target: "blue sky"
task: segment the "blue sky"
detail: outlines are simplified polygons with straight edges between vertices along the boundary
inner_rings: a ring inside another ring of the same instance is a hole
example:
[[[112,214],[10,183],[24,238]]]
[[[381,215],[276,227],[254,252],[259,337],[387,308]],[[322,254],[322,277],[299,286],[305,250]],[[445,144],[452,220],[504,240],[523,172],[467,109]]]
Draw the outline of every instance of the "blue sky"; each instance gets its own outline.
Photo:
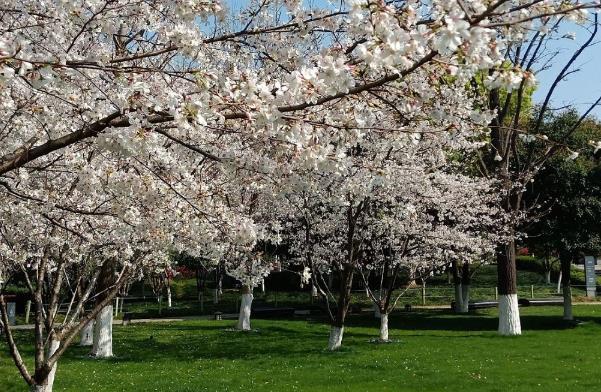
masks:
[[[596,44],[586,50],[574,64],[574,68],[581,70],[570,75],[556,88],[552,98],[552,107],[556,108],[566,105],[571,105],[577,108],[580,112],[584,112],[601,94],[601,30],[596,39]],[[539,86],[534,95],[535,102],[542,102],[555,77],[568,61],[572,55],[588,38],[590,34],[585,28],[573,24],[562,30],[562,34],[570,31],[576,33],[576,40],[563,39],[557,40],[548,45],[551,50],[556,49],[560,51],[559,55],[554,59],[552,67],[537,74]],[[592,113],[601,119],[601,107],[597,106]]]

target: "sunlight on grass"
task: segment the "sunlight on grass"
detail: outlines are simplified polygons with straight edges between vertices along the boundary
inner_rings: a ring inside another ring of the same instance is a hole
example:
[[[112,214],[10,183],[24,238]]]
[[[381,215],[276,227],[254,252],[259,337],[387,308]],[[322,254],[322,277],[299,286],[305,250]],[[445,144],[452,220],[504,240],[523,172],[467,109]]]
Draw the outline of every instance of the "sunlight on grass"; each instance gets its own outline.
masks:
[[[233,321],[193,321],[115,327],[115,359],[96,360],[86,357],[87,350],[74,345],[60,362],[55,385],[55,391],[232,391],[236,390],[267,391],[525,391],[533,390],[556,391],[596,390],[601,360],[601,342],[597,338],[601,332],[601,306],[577,306],[574,313],[584,322],[574,328],[562,321],[560,308],[524,308],[522,320],[525,332],[520,338],[504,338],[496,335],[495,311],[466,316],[456,316],[440,311],[394,314],[390,319],[390,335],[396,342],[392,344],[374,344],[370,342],[377,334],[378,321],[369,315],[351,318],[340,351],[332,353],[325,350],[329,327],[321,321],[293,320],[253,320],[254,333],[227,332]],[[3,392],[27,390],[8,355],[6,346],[2,344],[0,362],[0,385]],[[23,354],[31,360],[32,347],[27,345]],[[29,336],[23,332],[17,336],[22,344]]]

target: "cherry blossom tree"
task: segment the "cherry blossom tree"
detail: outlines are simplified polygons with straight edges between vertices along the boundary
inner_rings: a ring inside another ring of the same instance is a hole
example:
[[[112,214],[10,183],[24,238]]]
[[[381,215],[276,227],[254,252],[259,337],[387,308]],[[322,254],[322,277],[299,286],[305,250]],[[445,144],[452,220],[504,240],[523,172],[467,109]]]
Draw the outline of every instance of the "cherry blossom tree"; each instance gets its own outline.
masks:
[[[596,3],[537,2],[521,5],[502,0],[487,5],[482,2],[379,2],[355,1],[339,7],[305,8],[301,2],[287,2],[281,10],[269,1],[250,1],[239,10],[228,12],[226,5],[215,1],[143,1],[119,0],[64,2],[48,7],[38,2],[12,0],[2,4],[2,30],[0,34],[0,61],[2,65],[2,122],[7,124],[0,159],[0,175],[31,163],[41,168],[59,155],[64,148],[96,139],[107,145],[135,149],[140,145],[159,147],[172,142],[217,162],[235,156],[238,143],[229,149],[225,135],[229,129],[238,137],[245,135],[272,147],[282,144],[282,130],[299,121],[310,121],[311,126],[291,129],[308,138],[317,120],[305,117],[322,107],[338,106],[359,115],[352,106],[383,86],[401,80],[423,68],[445,68],[465,80],[479,70],[494,69],[494,80],[499,84],[519,84],[525,74],[518,68],[500,68],[507,42],[517,40],[540,20],[569,15],[579,17]],[[442,81],[438,78],[425,78],[417,91],[423,93]],[[330,125],[362,127],[339,118]],[[417,105],[409,99],[405,105]]]
[[[499,333],[503,335],[521,335],[521,327],[517,297],[517,272],[515,259],[516,245],[523,227],[545,212],[539,203],[524,199],[524,193],[537,174],[552,157],[565,151],[574,159],[579,155],[578,148],[570,144],[570,137],[579,129],[592,110],[601,103],[601,97],[587,107],[584,112],[565,127],[564,131],[550,137],[545,132],[545,118],[553,112],[552,99],[558,87],[571,74],[576,72],[579,59],[593,44],[598,31],[598,17],[596,13],[591,19],[584,11],[554,18],[546,18],[528,30],[524,30],[521,39],[503,49],[506,59],[505,63],[507,67],[519,66],[526,73],[535,74],[547,70],[555,61],[556,53],[546,45],[553,40],[570,40],[574,38],[572,34],[563,32],[565,24],[575,22],[589,27],[585,41],[574,50],[566,62],[552,78],[553,82],[544,93],[544,100],[540,106],[534,107],[531,103],[532,86],[523,79],[518,78],[508,87],[495,72],[483,77],[484,89],[476,88],[477,93],[488,96],[488,107],[496,113],[490,124],[490,142],[488,150],[482,154],[478,162],[483,175],[501,181],[503,197],[499,204],[510,217],[508,228],[512,233],[509,241],[500,243],[497,250],[499,301]],[[480,79],[475,77],[473,85],[478,87]],[[589,141],[594,148],[599,141]]]
[[[401,274],[424,279],[430,274],[442,271],[451,259],[464,261],[468,266],[470,261],[486,253],[492,253],[493,246],[499,239],[493,234],[502,217],[495,205],[497,195],[495,187],[486,181],[440,171],[435,173],[412,173],[411,177],[387,189],[392,195],[393,204],[374,201],[372,213],[361,230],[364,238],[358,269],[370,298],[376,307],[381,321],[380,341],[388,341],[388,316],[405,291],[395,292],[401,284]],[[462,294],[466,305],[469,299],[469,285]]]
[[[335,145],[330,147],[330,158],[311,168],[302,157],[296,160],[283,186],[283,193],[290,206],[287,210],[291,211],[301,223],[302,230],[289,230],[294,251],[311,270],[314,285],[326,300],[332,326],[329,344],[331,350],[341,346],[345,318],[350,304],[354,276],[360,263],[364,263],[366,268],[377,254],[392,246],[401,258],[416,245],[412,243],[410,249],[405,242],[412,239],[410,233],[404,240],[396,226],[404,219],[411,221],[412,214],[423,208],[422,229],[414,229],[425,236],[424,232],[435,231],[426,216],[434,201],[415,207],[412,203],[439,197],[442,204],[448,197],[439,190],[456,187],[459,193],[472,185],[472,194],[478,195],[478,184],[459,177],[453,182],[449,176],[447,186],[437,173],[449,163],[449,155],[454,151],[467,153],[481,145],[472,140],[480,136],[481,128],[488,120],[488,115],[468,107],[474,103],[468,99],[462,100],[457,92],[462,86],[452,84],[438,88],[437,94],[449,97],[444,108],[433,93],[421,98],[421,110],[426,116],[416,114],[411,107],[399,107],[400,94],[406,92],[403,86],[380,93],[376,102],[371,104],[369,121],[388,131],[368,133],[335,130]],[[332,273],[338,275],[339,293],[333,294],[323,276]],[[375,246],[377,237],[393,235],[393,244]],[[407,123],[406,128],[392,130],[399,117]],[[392,304],[388,298],[385,309],[386,316]],[[432,182],[439,182],[440,188],[436,192]],[[449,205],[458,201],[449,196]],[[443,109],[450,116],[440,116]],[[389,259],[381,258],[385,266]],[[400,264],[395,262],[396,268],[400,270]],[[471,214],[468,219],[476,220]]]
[[[152,265],[166,265],[166,250],[179,246],[197,252],[206,252],[216,235],[214,227],[205,220],[201,221],[192,201],[177,191],[176,186],[160,176],[149,174],[161,166],[155,161],[143,164],[103,150],[92,150],[81,154],[72,154],[62,158],[43,170],[20,168],[1,181],[0,196],[2,200],[0,232],[0,251],[3,270],[23,274],[34,303],[35,368],[32,374],[26,367],[9,328],[4,329],[12,356],[24,379],[34,389],[51,391],[57,362],[79,332],[91,326],[91,321],[95,319],[92,354],[97,357],[112,356],[112,301],[121,287],[129,281],[140,278],[141,271],[150,269]],[[2,315],[6,318],[6,305],[2,304]],[[5,302],[0,290],[0,304]]]
[[[112,312],[110,304],[117,291],[131,275],[135,269],[151,251],[142,247],[132,249],[125,243],[111,245],[101,244],[90,244],[68,230],[73,223],[56,217],[48,217],[68,229],[59,228],[40,216],[23,215],[13,209],[10,213],[11,217],[3,215],[2,242],[3,264],[24,274],[34,304],[35,372],[30,373],[21,357],[10,328],[5,328],[5,333],[12,357],[26,382],[34,389],[51,391],[58,360],[83,327],[96,317],[96,334],[106,330],[106,311]],[[119,263],[119,271],[112,285],[105,287],[99,300],[91,295],[100,274],[107,264]],[[4,296],[0,292],[0,302],[4,324],[8,326]],[[105,335],[98,350],[103,353],[102,348],[110,344],[110,336]],[[33,219],[37,220],[24,228],[22,219]],[[83,313],[84,307],[90,302],[94,303],[87,313]],[[57,317],[62,306],[66,306],[64,317]],[[67,287],[67,296],[60,294]],[[78,287],[85,280],[87,285]],[[103,235],[109,234],[96,231]]]
[[[263,259],[263,255],[257,252],[248,251],[246,252],[239,252],[231,255],[226,265],[230,265],[226,272],[241,283],[241,296],[239,318],[236,327],[238,330],[247,331],[251,330],[250,320],[253,297],[253,289],[261,284],[262,279],[268,275],[272,269],[272,263]]]
[[[33,376],[25,367],[8,328],[6,337],[14,360],[26,382],[35,390],[51,390],[55,364],[78,332],[95,316],[109,314],[111,300],[121,285],[170,248],[219,261],[228,247],[249,247],[253,241],[233,228],[254,224],[247,213],[226,203],[232,177],[260,176],[277,184],[291,177],[291,170],[321,169],[314,181],[329,192],[316,233],[348,233],[317,251],[312,272],[327,272],[327,246],[345,250],[345,261],[336,265],[347,294],[350,290],[357,258],[354,230],[366,210],[373,190],[384,188],[378,166],[390,151],[399,154],[414,141],[422,147],[432,138],[454,150],[490,121],[492,112],[463,88],[479,72],[491,72],[494,83],[510,86],[532,82],[532,74],[518,67],[504,66],[504,49],[524,39],[524,32],[565,15],[579,17],[598,4],[557,1],[517,4],[504,0],[493,2],[353,2],[339,6],[307,7],[301,2],[250,1],[235,11],[216,1],[90,0],[51,3],[9,0],[0,3],[0,167],[3,270],[26,270],[36,302],[36,362]],[[58,327],[54,324],[66,267],[88,272],[85,282],[87,295],[74,296],[75,311]],[[80,268],[89,257],[91,263],[116,263],[117,278],[93,298],[105,297],[80,316],[102,268]],[[339,345],[349,296],[341,295],[333,331],[333,347]],[[49,309],[43,308],[43,290],[52,294]],[[100,317],[94,330],[108,324],[108,317]],[[420,150],[405,153],[408,159]],[[51,284],[44,289],[44,276]]]
[[[281,239],[279,232],[280,226],[276,212],[278,208],[273,199],[273,188],[256,176],[245,176],[245,181],[252,180],[246,185],[233,181],[229,184],[239,191],[227,194],[226,199],[227,204],[231,210],[238,213],[238,220],[231,227],[229,236],[224,239],[225,251],[223,255],[223,263],[226,273],[236,279],[241,285],[241,296],[239,317],[237,329],[244,331],[251,330],[250,320],[254,288],[262,284],[263,280],[275,268],[275,258],[263,250],[269,244],[278,245]]]

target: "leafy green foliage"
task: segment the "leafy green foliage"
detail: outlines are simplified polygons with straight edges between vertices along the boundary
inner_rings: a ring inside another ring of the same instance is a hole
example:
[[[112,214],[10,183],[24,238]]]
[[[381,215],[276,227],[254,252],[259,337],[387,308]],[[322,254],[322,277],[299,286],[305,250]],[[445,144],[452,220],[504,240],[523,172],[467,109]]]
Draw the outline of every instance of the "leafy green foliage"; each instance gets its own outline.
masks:
[[[530,201],[538,200],[549,209],[547,214],[529,228],[530,246],[559,252],[564,251],[576,255],[584,253],[595,255],[601,251],[601,231],[598,226],[601,221],[601,169],[590,151],[573,160],[567,159],[567,152],[559,154],[550,160],[538,174],[529,188],[526,196]],[[588,140],[601,139],[601,124],[592,120],[584,123],[565,142],[572,148],[587,151]],[[546,133],[552,138],[565,132],[565,128],[573,125],[578,116],[575,112],[569,111],[546,119]]]

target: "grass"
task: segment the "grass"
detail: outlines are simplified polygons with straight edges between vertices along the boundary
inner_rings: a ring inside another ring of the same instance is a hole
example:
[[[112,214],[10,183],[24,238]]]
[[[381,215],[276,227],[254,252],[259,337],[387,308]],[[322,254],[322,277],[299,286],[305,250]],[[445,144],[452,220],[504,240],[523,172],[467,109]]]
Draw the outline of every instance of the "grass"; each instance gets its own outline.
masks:
[[[575,313],[584,323],[574,327],[561,321],[561,307],[522,308],[523,336],[512,338],[496,336],[496,310],[465,316],[452,315],[442,311],[431,311],[420,313],[397,313],[390,317],[391,337],[398,342],[391,344],[374,344],[369,341],[377,335],[377,321],[370,315],[350,317],[341,351],[332,353],[324,350],[328,335],[328,326],[319,320],[253,320],[253,326],[259,332],[243,333],[226,331],[233,321],[190,321],[167,324],[163,323],[115,327],[114,336],[116,357],[109,360],[94,360],[86,356],[87,349],[73,346],[59,364],[55,386],[56,391],[405,391],[598,391],[601,354],[601,305],[575,305]],[[0,390],[6,392],[27,390],[8,356],[4,343],[0,347]],[[20,332],[17,340],[24,345],[23,355],[31,362],[32,348],[24,343],[30,339],[30,332]]]

